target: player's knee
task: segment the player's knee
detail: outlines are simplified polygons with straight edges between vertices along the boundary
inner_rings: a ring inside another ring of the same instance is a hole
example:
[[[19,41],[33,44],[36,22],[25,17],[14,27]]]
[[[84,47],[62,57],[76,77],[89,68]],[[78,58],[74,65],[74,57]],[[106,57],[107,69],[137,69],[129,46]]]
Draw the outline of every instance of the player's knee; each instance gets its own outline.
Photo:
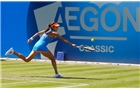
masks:
[[[25,62],[27,62],[27,63],[31,61],[31,59],[26,59]]]
[[[53,62],[56,62],[55,59],[49,59]]]

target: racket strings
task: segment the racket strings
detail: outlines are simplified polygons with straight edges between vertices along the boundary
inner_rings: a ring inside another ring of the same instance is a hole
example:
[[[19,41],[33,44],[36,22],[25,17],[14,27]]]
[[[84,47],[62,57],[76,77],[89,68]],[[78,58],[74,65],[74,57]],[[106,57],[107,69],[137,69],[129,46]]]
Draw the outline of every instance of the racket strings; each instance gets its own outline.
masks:
[[[95,50],[93,47],[87,46],[83,48],[87,49],[85,50],[91,50],[91,51]]]
[[[94,51],[95,50],[94,47],[86,46],[78,46],[78,48],[85,49],[90,51]]]

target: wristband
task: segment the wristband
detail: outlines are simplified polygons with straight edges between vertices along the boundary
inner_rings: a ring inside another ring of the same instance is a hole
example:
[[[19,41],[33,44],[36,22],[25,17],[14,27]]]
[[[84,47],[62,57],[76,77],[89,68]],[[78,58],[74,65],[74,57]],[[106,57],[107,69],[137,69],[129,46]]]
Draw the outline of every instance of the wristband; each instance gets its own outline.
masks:
[[[31,37],[30,39],[33,40],[35,38]]]
[[[71,44],[72,47],[74,44]]]

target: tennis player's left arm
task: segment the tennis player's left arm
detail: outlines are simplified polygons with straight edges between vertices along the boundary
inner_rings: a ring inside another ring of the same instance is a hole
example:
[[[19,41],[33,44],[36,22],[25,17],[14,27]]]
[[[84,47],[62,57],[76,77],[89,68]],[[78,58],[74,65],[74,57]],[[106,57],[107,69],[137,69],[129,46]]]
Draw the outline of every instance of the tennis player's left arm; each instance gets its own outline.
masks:
[[[36,33],[30,38],[28,39],[28,43],[29,43],[36,37],[41,34],[45,33],[46,30],[41,30],[43,31],[40,31]]]

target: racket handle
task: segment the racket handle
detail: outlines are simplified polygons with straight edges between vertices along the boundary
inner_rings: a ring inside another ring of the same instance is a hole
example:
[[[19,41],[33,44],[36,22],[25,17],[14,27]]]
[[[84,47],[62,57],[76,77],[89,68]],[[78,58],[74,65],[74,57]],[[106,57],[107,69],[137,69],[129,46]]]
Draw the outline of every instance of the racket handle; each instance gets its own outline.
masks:
[[[80,48],[80,46],[77,46],[77,48]]]

